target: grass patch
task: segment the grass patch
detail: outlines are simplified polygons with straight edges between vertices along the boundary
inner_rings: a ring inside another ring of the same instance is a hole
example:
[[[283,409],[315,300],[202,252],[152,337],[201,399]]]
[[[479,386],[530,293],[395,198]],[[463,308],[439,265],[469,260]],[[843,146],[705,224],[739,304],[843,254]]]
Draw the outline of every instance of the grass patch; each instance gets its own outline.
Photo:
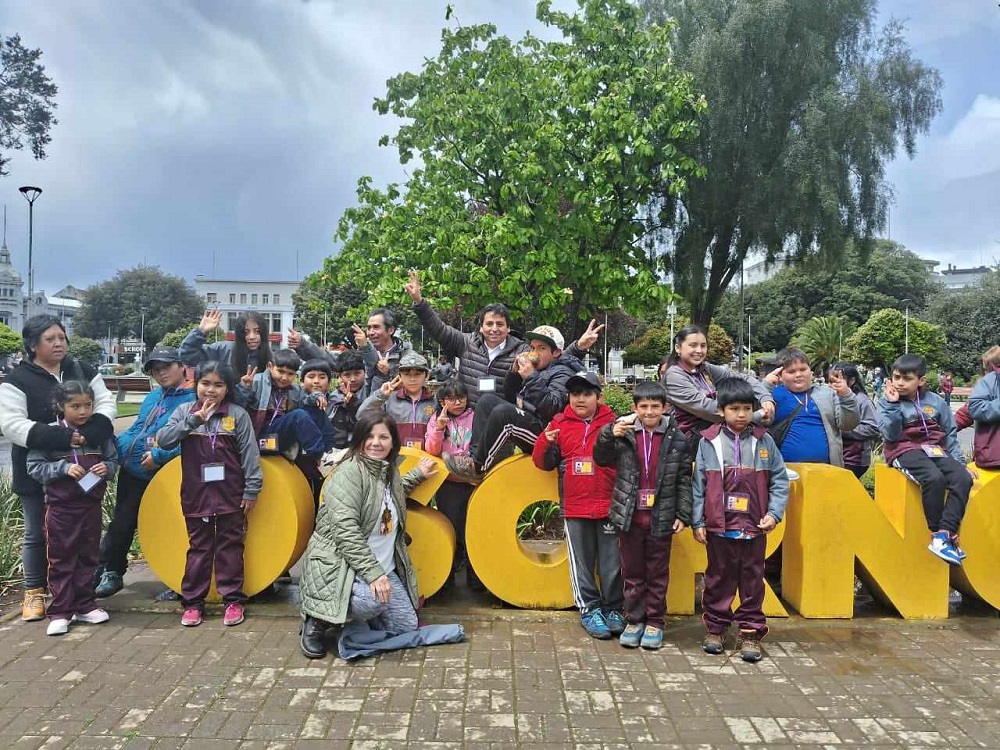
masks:
[[[138,414],[142,403],[121,402],[117,404],[117,417],[123,417],[134,416]]]

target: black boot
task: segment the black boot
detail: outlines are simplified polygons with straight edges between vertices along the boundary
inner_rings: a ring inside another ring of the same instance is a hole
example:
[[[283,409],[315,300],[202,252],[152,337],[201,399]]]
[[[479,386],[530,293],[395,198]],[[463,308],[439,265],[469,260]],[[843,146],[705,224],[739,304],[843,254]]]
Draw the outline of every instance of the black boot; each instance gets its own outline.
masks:
[[[300,644],[301,651],[307,658],[315,659],[326,657],[327,651],[324,641],[324,634],[330,624],[306,615],[300,630],[301,635]]]

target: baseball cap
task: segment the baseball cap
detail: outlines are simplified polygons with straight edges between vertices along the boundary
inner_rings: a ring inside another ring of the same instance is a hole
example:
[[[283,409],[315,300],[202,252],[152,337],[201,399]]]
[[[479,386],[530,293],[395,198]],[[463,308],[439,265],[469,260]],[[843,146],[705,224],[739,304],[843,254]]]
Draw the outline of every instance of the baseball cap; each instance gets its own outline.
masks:
[[[429,372],[430,370],[426,358],[417,352],[409,351],[401,356],[398,366],[398,370],[411,369],[421,369]]]
[[[153,364],[158,362],[163,363],[180,363],[179,351],[176,347],[162,346],[157,346],[152,350],[143,367],[143,371],[147,373],[151,370]]]
[[[553,326],[542,325],[537,327],[526,334],[525,337],[528,341],[533,340],[540,340],[550,345],[555,349],[564,350],[565,341],[561,332]]]
[[[574,384],[579,388],[587,390],[597,390],[599,393],[602,389],[599,377],[596,373],[588,371],[581,371],[572,375],[567,381],[567,391],[574,391]]]

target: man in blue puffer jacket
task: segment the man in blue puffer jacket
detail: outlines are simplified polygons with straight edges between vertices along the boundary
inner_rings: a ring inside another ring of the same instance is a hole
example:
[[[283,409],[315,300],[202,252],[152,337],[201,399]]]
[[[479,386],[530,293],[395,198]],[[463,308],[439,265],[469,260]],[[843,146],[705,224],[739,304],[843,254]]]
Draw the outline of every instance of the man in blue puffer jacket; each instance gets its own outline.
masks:
[[[157,431],[165,426],[174,410],[183,403],[195,401],[195,389],[185,382],[186,376],[177,348],[160,346],[153,349],[143,369],[160,384],[144,400],[135,421],[128,430],[117,437],[117,444],[121,469],[118,478],[115,508],[113,518],[101,543],[96,594],[99,599],[108,597],[123,589],[123,577],[127,568],[128,554],[137,527],[139,507],[143,493],[157,470],[180,453],[180,447],[169,451],[158,448],[155,438]]]

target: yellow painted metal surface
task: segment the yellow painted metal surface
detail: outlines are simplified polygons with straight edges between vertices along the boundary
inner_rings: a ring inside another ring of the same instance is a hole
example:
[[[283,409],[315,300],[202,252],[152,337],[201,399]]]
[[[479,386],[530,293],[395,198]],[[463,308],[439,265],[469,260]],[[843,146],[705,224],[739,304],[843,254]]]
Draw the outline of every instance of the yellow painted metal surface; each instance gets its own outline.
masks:
[[[807,618],[849,618],[853,616],[853,583],[856,557],[861,575],[875,595],[886,600],[906,618],[921,619],[947,618],[949,566],[928,551],[929,534],[917,486],[896,470],[881,466],[876,469],[876,501],[872,500],[851,472],[831,466],[811,464],[794,464],[802,479],[792,483],[783,553],[782,589],[785,600]]]
[[[1000,608],[1000,576],[997,571],[1000,560],[1000,480],[1000,470],[977,469],[979,477],[973,490],[960,531],[961,547],[969,554],[962,566],[951,570],[951,585],[965,595],[977,596],[995,608]]]
[[[245,594],[252,595],[264,589],[303,554],[314,524],[313,498],[308,483],[299,469],[280,456],[268,456],[261,459],[264,478],[263,489],[256,507],[249,515],[244,556]],[[153,572],[170,588],[179,592],[184,569],[188,542],[185,522],[180,506],[181,462],[176,457],[157,472],[143,496],[140,507],[138,533],[143,552]],[[217,600],[218,596],[213,583],[210,598]]]
[[[429,458],[434,461],[438,469],[436,474],[420,483],[410,494],[409,498],[426,507],[448,476],[448,470],[443,460],[422,450],[403,446],[399,452],[403,460],[400,466],[400,474],[404,475],[416,466],[422,458]]]
[[[456,536],[452,525],[444,514],[432,508],[426,507],[411,500],[407,504],[406,531],[413,538],[408,550],[416,572],[420,594],[429,598],[439,591],[449,576],[454,558],[456,546]]]
[[[551,552],[531,548],[518,540],[516,534],[516,523],[522,511],[533,503],[546,500],[558,503],[557,472],[543,472],[534,466],[528,455],[517,455],[497,465],[474,492],[470,500],[466,529],[467,548],[471,564],[484,585],[499,599],[519,607],[545,609],[570,607],[573,603],[565,543],[556,544]]]

